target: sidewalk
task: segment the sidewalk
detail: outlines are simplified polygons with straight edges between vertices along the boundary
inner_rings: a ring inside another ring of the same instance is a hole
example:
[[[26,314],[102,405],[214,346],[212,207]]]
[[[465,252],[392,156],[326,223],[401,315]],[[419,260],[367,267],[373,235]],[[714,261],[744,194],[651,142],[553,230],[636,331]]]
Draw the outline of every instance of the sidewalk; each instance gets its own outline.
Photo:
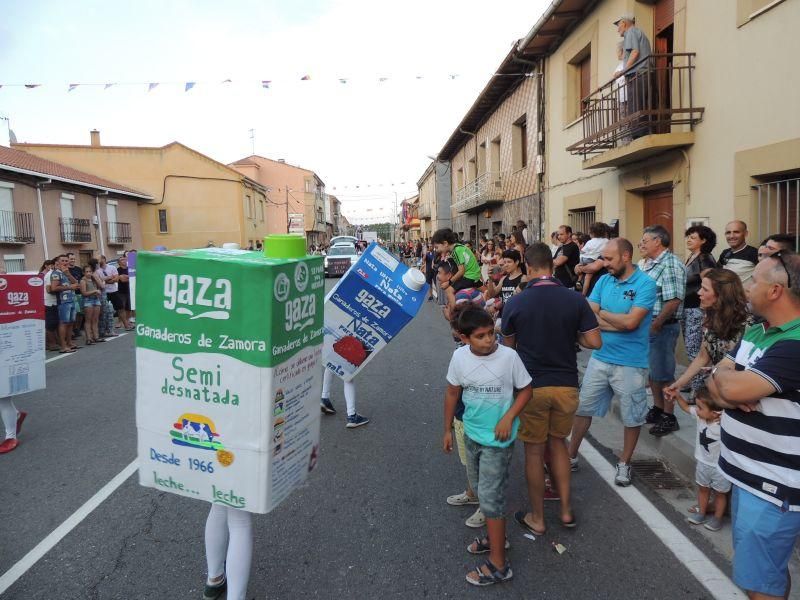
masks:
[[[655,459],[665,462],[670,470],[687,484],[685,488],[656,490],[682,516],[689,517],[688,509],[696,503],[694,444],[696,432],[696,424],[693,417],[685,413],[676,406],[675,414],[680,425],[680,430],[662,437],[657,437],[649,434],[649,425],[643,426],[634,455],[633,461]],[[597,443],[611,450],[617,455],[622,451],[622,426],[619,404],[615,397],[611,409],[606,417],[593,419],[589,434]],[[703,535],[721,555],[731,561],[733,554],[730,526],[730,520],[726,517],[723,522],[723,529],[718,532],[709,532],[705,528],[692,526],[687,523],[686,527]],[[800,548],[796,546],[794,556],[788,566],[793,579],[797,580],[800,576]],[[590,351],[582,349],[577,358],[579,373],[582,378],[591,355]],[[687,368],[679,363],[676,369],[676,376],[680,376]],[[800,598],[800,593],[793,589],[791,598]],[[652,404],[652,398],[648,391],[648,399]]]

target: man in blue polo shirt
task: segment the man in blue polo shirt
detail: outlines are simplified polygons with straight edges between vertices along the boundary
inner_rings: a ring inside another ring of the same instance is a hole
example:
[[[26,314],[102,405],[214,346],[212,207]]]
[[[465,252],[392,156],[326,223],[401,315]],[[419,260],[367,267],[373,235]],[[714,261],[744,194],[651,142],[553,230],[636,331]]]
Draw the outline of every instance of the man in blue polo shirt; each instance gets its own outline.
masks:
[[[580,403],[577,410],[571,436],[569,452],[573,469],[577,469],[577,455],[579,447],[595,416],[605,416],[615,393],[619,396],[624,432],[623,449],[616,468],[615,484],[622,486],[631,485],[630,463],[648,408],[645,388],[648,374],[649,333],[652,308],[656,302],[657,288],[655,281],[633,264],[633,245],[623,237],[609,240],[602,255],[608,273],[599,279],[588,299],[601,327],[602,348],[593,352],[585,372],[580,393]]]

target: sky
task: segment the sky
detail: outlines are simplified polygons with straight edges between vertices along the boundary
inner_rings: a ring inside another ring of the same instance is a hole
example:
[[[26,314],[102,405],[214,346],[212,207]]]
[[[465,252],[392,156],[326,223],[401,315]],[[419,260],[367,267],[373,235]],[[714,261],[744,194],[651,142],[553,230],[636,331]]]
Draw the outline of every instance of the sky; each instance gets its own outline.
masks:
[[[395,200],[410,197],[430,160],[443,146],[515,41],[527,34],[550,0],[497,0],[491,3],[473,0],[408,0],[391,4],[373,0],[231,0],[226,3],[204,0],[146,0],[107,2],[92,0],[0,0],[0,118],[0,144],[7,144],[7,123],[20,142],[89,144],[89,130],[98,128],[104,145],[160,146],[176,140],[226,164],[253,153],[315,170],[325,183],[327,192],[342,199],[344,214],[356,221],[389,220]],[[40,84],[32,90],[12,84]],[[185,82],[197,82],[191,90],[184,92]],[[100,85],[81,85],[68,92],[71,83]],[[148,92],[148,83],[160,83]]]

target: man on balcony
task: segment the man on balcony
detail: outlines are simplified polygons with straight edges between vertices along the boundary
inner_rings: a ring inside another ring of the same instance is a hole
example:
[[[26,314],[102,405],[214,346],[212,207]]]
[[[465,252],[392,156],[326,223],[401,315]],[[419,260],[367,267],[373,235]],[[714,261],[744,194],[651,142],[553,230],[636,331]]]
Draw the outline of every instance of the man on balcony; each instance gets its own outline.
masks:
[[[623,13],[614,23],[620,35],[623,39],[623,71],[627,81],[626,100],[628,114],[650,109],[656,105],[656,88],[650,81],[652,74],[650,67],[650,60],[645,60],[653,54],[649,40],[642,30],[635,26],[635,18],[633,13]],[[649,116],[641,116],[631,123],[631,137],[635,139],[650,133],[648,124]]]

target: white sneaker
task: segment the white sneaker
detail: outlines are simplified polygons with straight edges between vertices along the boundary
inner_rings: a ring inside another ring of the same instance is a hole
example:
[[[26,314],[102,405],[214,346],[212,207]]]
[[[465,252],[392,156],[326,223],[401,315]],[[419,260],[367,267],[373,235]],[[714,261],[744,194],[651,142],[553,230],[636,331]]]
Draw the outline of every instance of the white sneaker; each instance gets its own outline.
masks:
[[[618,463],[616,467],[616,475],[614,481],[616,485],[625,487],[631,485],[631,469],[630,465],[623,463]]]
[[[479,528],[485,526],[486,521],[485,517],[480,508],[478,508],[475,513],[471,516],[465,521],[465,525],[472,528]]]
[[[578,457],[573,458],[571,456],[569,460],[570,462],[570,470],[575,473],[578,469],[579,465],[579,461]]]
[[[477,497],[470,497],[466,491],[459,494],[448,496],[446,500],[447,504],[454,506],[475,505],[479,504]]]

